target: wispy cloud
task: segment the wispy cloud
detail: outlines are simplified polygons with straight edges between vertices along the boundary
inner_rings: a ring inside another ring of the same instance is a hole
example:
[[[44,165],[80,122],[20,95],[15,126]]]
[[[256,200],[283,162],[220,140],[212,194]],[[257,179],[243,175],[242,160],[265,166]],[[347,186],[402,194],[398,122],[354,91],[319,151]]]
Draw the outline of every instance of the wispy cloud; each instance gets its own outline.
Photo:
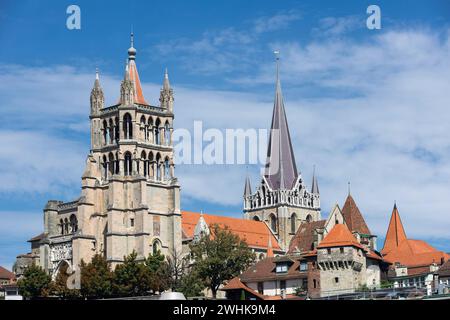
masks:
[[[291,10],[292,11],[280,12],[271,16],[262,16],[254,20],[248,22],[245,28],[228,27],[223,29],[206,31],[199,38],[179,38],[166,41],[157,45],[146,51],[151,51],[153,59],[155,56],[155,51],[167,61],[167,59],[174,59],[184,68],[189,71],[198,74],[203,74],[207,75],[237,71],[244,71],[251,66],[255,65],[254,57],[260,49],[262,45],[257,42],[263,34],[285,29],[293,22],[302,18],[299,12]]]
[[[450,178],[450,142],[448,138],[450,75],[450,44],[448,33],[422,29],[390,31],[375,36],[368,41],[359,41],[343,38],[338,41],[323,39],[309,43],[285,42],[278,43],[283,52],[282,75],[286,106],[297,162],[305,180],[310,182],[313,163],[317,165],[324,214],[337,201],[342,204],[346,194],[347,180],[352,182],[352,192],[372,231],[380,235],[384,234],[392,206],[396,199],[409,236],[448,238],[450,220],[445,214],[450,211],[450,203],[447,198]],[[88,131],[89,94],[93,79],[92,74],[64,66],[46,69],[23,66],[2,66],[0,76],[0,94],[3,98],[1,139],[10,142],[0,150],[1,193],[16,192],[52,192],[55,187],[78,195],[80,178],[89,148]],[[270,123],[273,93],[266,91],[265,83],[273,83],[273,65],[267,67],[259,60],[261,66],[253,76],[255,81],[264,85],[257,93],[242,93],[235,91],[206,90],[174,84],[176,99],[176,127],[191,129],[194,120],[203,120],[205,128],[267,128]],[[182,205],[188,201],[208,202],[240,208],[245,170],[243,166],[180,166],[175,171],[182,185]],[[100,75],[108,103],[116,102],[119,91],[119,76]],[[145,83],[144,90],[148,100],[157,101],[160,84]],[[259,168],[250,168],[253,186],[259,181]],[[223,43],[229,40],[221,39],[215,41]]]

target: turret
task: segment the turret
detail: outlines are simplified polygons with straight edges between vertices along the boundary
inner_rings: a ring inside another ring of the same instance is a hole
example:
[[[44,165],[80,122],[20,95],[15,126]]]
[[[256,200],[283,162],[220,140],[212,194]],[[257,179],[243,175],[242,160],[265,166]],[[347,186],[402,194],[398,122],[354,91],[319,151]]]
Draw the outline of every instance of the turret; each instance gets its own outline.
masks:
[[[170,86],[170,85],[167,68],[166,68],[164,76],[163,85],[163,86],[160,92],[160,100],[159,98],[161,108],[167,109],[169,112],[173,112],[173,100],[174,102],[173,90]]]
[[[90,98],[90,111],[91,133],[91,149],[95,149],[101,147],[101,134],[100,115],[101,109],[105,108],[104,107],[104,94],[102,89],[100,85],[98,68],[97,68],[93,89],[92,87]]]
[[[134,98],[133,100],[134,92],[134,88],[133,83],[130,78],[128,61],[125,68],[124,78],[122,82],[121,81],[120,99],[120,103],[123,105],[129,105],[133,104]]]
[[[90,98],[91,112],[91,116],[94,116],[99,114],[101,109],[104,108],[104,94],[102,89],[100,85],[98,68],[97,68],[93,89],[92,87]]]

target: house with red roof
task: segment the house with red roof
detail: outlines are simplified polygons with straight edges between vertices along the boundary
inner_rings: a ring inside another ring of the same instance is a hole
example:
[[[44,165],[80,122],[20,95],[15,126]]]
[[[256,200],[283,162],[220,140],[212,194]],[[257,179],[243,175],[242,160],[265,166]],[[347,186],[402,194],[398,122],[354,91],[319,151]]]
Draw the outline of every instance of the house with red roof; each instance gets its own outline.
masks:
[[[396,203],[393,209],[386,236],[383,248],[381,252],[384,259],[390,262],[392,266],[388,274],[389,280],[393,282],[395,287],[413,287],[426,288],[429,295],[434,289],[434,274],[438,271],[439,266],[443,265],[450,259],[450,255],[442,251],[436,249],[424,241],[420,240],[408,239],[401,220]]]

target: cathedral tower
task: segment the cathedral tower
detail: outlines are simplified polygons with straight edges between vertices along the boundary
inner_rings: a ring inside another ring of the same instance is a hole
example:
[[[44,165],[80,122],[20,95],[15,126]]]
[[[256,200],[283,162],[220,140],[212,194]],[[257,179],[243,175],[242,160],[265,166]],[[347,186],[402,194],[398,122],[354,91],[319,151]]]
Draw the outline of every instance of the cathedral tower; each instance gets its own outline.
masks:
[[[279,57],[276,61],[276,83],[275,98],[266,161],[265,172],[258,187],[252,195],[247,176],[244,194],[244,218],[264,221],[269,225],[272,231],[277,237],[284,250],[287,250],[290,241],[302,221],[316,221],[320,219],[320,198],[317,180],[314,172],[311,192],[308,191],[304,182],[297,170],[285,110],[279,75]]]
[[[136,64],[136,51],[131,34],[131,46],[128,50],[124,76],[121,83],[119,101],[111,106],[106,106],[99,74],[97,70],[90,98],[91,145],[82,179],[81,197],[71,202],[49,201],[44,210],[45,232],[39,237],[40,253],[39,262],[42,267],[55,277],[64,264],[71,274],[70,284],[78,288],[80,284],[79,266],[82,260],[88,262],[96,253],[104,255],[109,263],[114,267],[123,261],[124,257],[135,251],[139,261],[158,251],[167,256],[181,251],[182,242],[181,237],[180,187],[175,174],[172,138],[174,116],[173,109],[173,91],[170,85],[167,70],[164,75],[159,106],[149,104],[144,96]]]

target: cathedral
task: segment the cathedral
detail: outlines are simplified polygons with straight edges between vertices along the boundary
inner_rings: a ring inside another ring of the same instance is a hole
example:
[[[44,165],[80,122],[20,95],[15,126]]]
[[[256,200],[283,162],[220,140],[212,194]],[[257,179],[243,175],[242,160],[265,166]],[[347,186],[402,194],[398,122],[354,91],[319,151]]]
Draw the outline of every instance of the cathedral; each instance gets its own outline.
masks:
[[[140,81],[136,61],[136,52],[132,35],[123,79],[120,86],[120,97],[117,103],[111,106],[105,106],[105,99],[99,75],[97,71],[90,97],[90,110],[91,144],[81,181],[81,194],[78,199],[68,202],[49,200],[44,209],[44,226],[41,234],[30,239],[31,253],[18,255],[14,269],[19,278],[28,265],[36,263],[55,278],[62,266],[66,266],[70,275],[68,284],[73,287],[80,287],[80,263],[90,261],[95,254],[103,254],[113,268],[122,262],[126,256],[135,251],[138,260],[142,260],[152,253],[159,251],[166,256],[189,253],[189,243],[203,233],[208,233],[210,225],[217,224],[228,227],[246,241],[260,260],[266,257],[268,253],[283,254],[287,251],[289,240],[295,232],[298,222],[307,219],[315,220],[321,215],[317,180],[312,192],[308,192],[296,168],[285,115],[279,79],[277,85],[268,158],[267,172],[255,194],[251,194],[250,184],[247,179],[245,194],[245,220],[194,212],[182,211],[180,205],[180,184],[176,176],[173,156],[174,94],[170,84],[167,70],[165,71],[158,105],[151,105],[145,98]],[[286,151],[286,161],[282,154]]]

